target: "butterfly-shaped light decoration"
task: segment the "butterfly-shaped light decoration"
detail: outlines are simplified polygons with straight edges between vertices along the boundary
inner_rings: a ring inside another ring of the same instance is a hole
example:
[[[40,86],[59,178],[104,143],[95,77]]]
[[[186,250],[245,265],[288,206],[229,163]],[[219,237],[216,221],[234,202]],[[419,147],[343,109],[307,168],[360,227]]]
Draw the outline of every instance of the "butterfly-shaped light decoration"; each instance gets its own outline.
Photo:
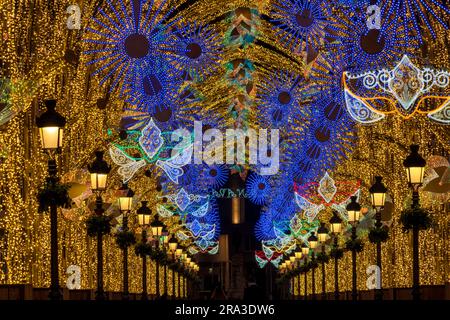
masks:
[[[109,151],[111,158],[115,164],[119,165],[118,173],[121,176],[124,183],[128,182],[140,168],[144,167],[148,163],[143,159],[139,160],[139,161],[132,159],[126,155],[123,151],[115,146],[110,146]]]
[[[207,213],[209,209],[209,202],[206,202],[206,203],[202,205],[198,208],[190,212],[190,214],[194,216],[199,218],[205,216]]]
[[[177,231],[175,235],[176,235],[177,239],[181,241],[185,241],[191,238],[192,238],[192,234],[191,236],[189,231],[189,233],[185,230],[181,230]]]
[[[258,265],[261,269],[265,267],[265,266],[269,261],[262,258],[258,256],[257,252],[255,250],[255,259]]]
[[[157,208],[158,215],[162,217],[163,218],[169,218],[173,216],[174,214],[175,213],[171,211],[164,206],[158,203]]]
[[[311,223],[317,216],[319,212],[325,208],[323,204],[321,204],[317,205],[310,202],[308,200],[301,196],[297,193],[295,193],[295,199],[298,206],[302,211],[303,209],[303,214],[307,219]]]
[[[214,255],[218,253],[219,251],[219,243],[217,240],[214,245],[213,245],[211,249],[209,249],[208,254]]]
[[[273,259],[270,260],[271,263],[277,268],[279,268],[279,264],[280,264],[283,258],[282,254],[281,256],[280,254],[277,258]]]
[[[382,120],[386,114],[398,113],[407,120],[417,113],[426,114],[431,119],[443,124],[450,124],[450,72],[438,70],[426,67],[421,69],[413,63],[408,56],[404,55],[400,62],[392,69],[384,69],[372,70],[362,73],[353,74],[348,72],[343,72],[343,80],[347,109],[352,118],[359,122],[368,124]],[[438,102],[436,107],[431,107],[429,102]]]
[[[189,246],[188,248],[188,252],[192,255],[194,255],[198,253],[200,251],[194,246]]]
[[[151,117],[147,125],[142,131],[139,139],[139,143],[149,159],[152,159],[157,153],[163,145],[164,141],[161,134],[161,131],[155,123]]]
[[[319,182],[319,186],[318,190],[317,190],[324,200],[328,203],[331,201],[336,193],[337,189],[335,183],[335,182],[329,175],[327,171],[325,174]]]
[[[184,170],[181,168],[177,166],[172,165],[170,162],[161,160],[157,160],[155,164],[162,169],[167,175],[171,181],[177,184],[178,184],[178,178],[182,176],[184,174]]]

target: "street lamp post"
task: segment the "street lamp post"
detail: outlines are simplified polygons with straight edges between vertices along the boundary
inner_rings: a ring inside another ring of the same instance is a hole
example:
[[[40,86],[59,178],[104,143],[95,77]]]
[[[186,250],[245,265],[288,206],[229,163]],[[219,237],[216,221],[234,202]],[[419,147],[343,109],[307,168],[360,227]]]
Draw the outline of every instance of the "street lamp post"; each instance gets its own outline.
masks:
[[[348,220],[352,227],[351,241],[353,242],[357,240],[356,228],[360,218],[361,212],[361,207],[357,200],[357,196],[351,196],[351,202],[347,205],[346,209],[348,214]],[[356,301],[358,297],[357,290],[357,282],[356,261],[356,257],[357,251],[353,244],[351,249],[352,253],[352,301]]]
[[[95,214],[100,217],[102,217],[104,213],[103,204],[101,193],[106,190],[107,182],[107,178],[111,168],[103,158],[103,151],[95,151],[96,158],[92,164],[88,168],[90,173],[91,183],[91,190],[97,194],[96,199],[96,203]],[[98,300],[105,300],[105,294],[103,284],[103,234],[102,230],[98,230],[97,233],[97,289],[95,299]]]
[[[381,216],[381,211],[385,204],[387,189],[383,184],[381,176],[375,176],[375,183],[369,189],[371,196],[371,202],[376,211],[376,219],[375,226],[379,231],[382,227]],[[379,268],[379,278],[380,280],[379,287],[376,288],[375,293],[375,300],[383,300],[382,277],[382,268],[381,245],[381,241],[376,241],[376,255],[377,265]]]
[[[326,227],[324,223],[323,222],[318,230],[318,238],[319,240],[322,244],[321,248],[321,252],[324,257],[325,253],[325,241],[327,240],[329,231]],[[322,271],[322,300],[326,300],[326,281],[325,266],[325,262],[323,259],[321,263]]]
[[[304,300],[307,300],[307,270],[306,265],[310,248],[304,243],[303,243],[301,247],[302,252],[302,256],[303,254],[305,260],[304,262],[305,266],[304,277],[305,277],[304,282]]]
[[[330,224],[331,232],[333,233],[334,237],[334,249],[337,250],[338,248],[338,235],[341,231],[342,225],[342,219],[338,216],[336,212],[334,211],[332,216],[330,220]],[[335,276],[334,274],[335,282],[335,300],[339,300],[339,292],[338,273],[339,275],[338,268],[338,262],[339,258],[337,254],[335,254],[334,259],[335,264],[334,267]]]
[[[129,189],[127,184],[123,184],[121,188],[120,187],[121,195],[119,198],[119,207],[122,214],[122,229],[124,232],[128,231],[128,216],[132,208],[132,201],[134,194],[133,190]],[[128,247],[124,245],[123,249],[123,285],[122,300],[129,300],[129,279],[128,268]]]
[[[141,201],[141,207],[136,211],[138,218],[138,222],[142,229],[141,238],[142,243],[147,244],[147,228],[150,224],[150,219],[152,211],[147,205],[148,201]],[[142,293],[141,300],[148,300],[147,283],[147,255],[143,253],[142,258]]]
[[[36,124],[39,129],[42,147],[49,158],[48,163],[48,175],[47,180],[48,184],[54,186],[60,180],[57,176],[57,166],[55,158],[55,153],[62,147],[63,137],[63,130],[66,123],[65,118],[56,111],[56,100],[46,100],[45,103],[47,109],[40,117],[36,118]],[[62,296],[59,285],[58,264],[58,246],[57,223],[57,205],[53,202],[50,206],[50,221],[51,243],[51,260],[50,264],[51,270],[51,283],[49,297],[52,300],[61,300]]]
[[[301,249],[299,249],[298,246],[294,254],[295,256],[296,262],[298,267],[300,267],[300,261],[303,255]],[[300,272],[297,277],[298,295],[298,299],[300,299],[301,293],[301,285]]]
[[[312,300],[316,300],[315,289],[315,251],[313,251],[317,248],[318,244],[318,239],[313,232],[308,238],[309,245],[311,249],[312,253],[311,256],[312,276]]]
[[[426,163],[425,159],[418,153],[419,149],[419,145],[411,145],[410,150],[411,152],[404,161],[403,164],[406,168],[408,182],[413,191],[412,204],[413,209],[416,209],[420,207],[419,193],[419,189],[422,185],[424,176],[424,170]],[[412,292],[413,300],[420,300],[420,278],[419,255],[419,227],[416,222],[413,226],[413,281]]]
[[[166,247],[168,243],[169,238],[168,237],[168,232],[165,226],[163,227],[162,238],[162,242],[164,257],[168,256],[167,255],[167,252]],[[164,280],[163,285],[164,296],[167,300],[168,293],[167,274],[167,263],[164,263],[163,270],[163,276]]]
[[[168,243],[169,249],[169,250],[172,254],[173,260],[174,265],[176,262],[176,253],[178,245],[178,242],[174,236],[173,234],[172,236]],[[172,294],[173,294],[172,298],[174,301],[176,297],[175,290],[175,269],[173,266],[172,271]]]
[[[155,217],[151,224],[152,235],[155,239],[156,243],[156,248],[154,249],[158,251],[160,250],[159,245],[160,247],[160,239],[164,225],[159,219],[157,214]],[[159,265],[159,261],[157,258],[155,262],[156,266],[156,296],[158,300],[160,297],[160,292]]]
[[[180,277],[179,268],[177,271],[177,282],[176,280],[177,294],[174,296],[180,298]],[[183,252],[183,247],[182,249],[179,245],[176,250],[175,255],[178,264],[182,256]],[[175,290],[175,283],[174,285],[174,292]],[[174,282],[175,280],[175,275],[174,277]]]

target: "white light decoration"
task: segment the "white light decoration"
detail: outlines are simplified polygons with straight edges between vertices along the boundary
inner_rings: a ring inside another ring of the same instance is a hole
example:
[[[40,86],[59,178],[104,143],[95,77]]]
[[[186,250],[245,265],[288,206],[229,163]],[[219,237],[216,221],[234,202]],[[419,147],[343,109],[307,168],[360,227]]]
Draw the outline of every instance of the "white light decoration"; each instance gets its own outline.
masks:
[[[146,165],[146,161],[144,159],[137,161],[127,156],[123,151],[116,147],[112,145],[109,149],[110,156],[114,163],[119,166],[118,172],[122,179],[124,183],[127,183],[135,174],[138,170]]]
[[[142,148],[146,154],[149,159],[152,159],[157,153],[163,145],[164,141],[161,134],[161,130],[157,127],[152,118],[150,118],[149,122],[144,128],[141,133],[139,140],[139,144]]]
[[[319,182],[319,186],[317,190],[324,200],[328,203],[332,200],[337,191],[337,186],[336,188],[335,182],[329,175],[327,171],[325,174]]]
[[[183,211],[194,202],[198,202],[205,199],[208,199],[208,196],[202,196],[195,194],[188,194],[183,187],[175,194],[170,194],[163,196],[165,197],[170,201],[175,203],[179,209]]]
[[[434,90],[441,90],[449,89],[450,81],[450,72],[437,70],[426,67],[421,69],[412,63],[408,56],[404,55],[402,59],[393,70],[385,69],[370,71],[359,74],[343,73],[344,91],[347,109],[352,118],[361,123],[372,123],[383,119],[384,115],[394,112],[391,110],[378,110],[371,101],[386,102],[390,105],[394,105],[398,113],[405,118],[409,118],[416,112],[428,115],[429,118],[443,124],[450,124],[450,96],[448,96],[448,91],[440,92],[431,92]],[[427,99],[442,100],[437,108],[430,110],[421,107]],[[364,96],[355,94],[349,87],[349,80],[353,83],[357,83],[358,90],[363,89],[368,91],[364,92]],[[377,93],[372,96],[372,89]]]
[[[303,210],[304,217],[310,222],[314,221],[314,220],[320,211],[324,209],[325,207],[323,204],[317,205],[310,202],[308,200],[301,196],[297,193],[295,193],[295,200],[300,210]]]
[[[205,216],[209,209],[209,201],[207,202],[199,207],[199,208],[189,213],[192,215],[198,218]]]
[[[164,207],[163,205],[159,204],[157,207],[157,209],[158,215],[162,217],[163,218],[169,218],[173,216],[174,214],[175,213],[171,211]]]

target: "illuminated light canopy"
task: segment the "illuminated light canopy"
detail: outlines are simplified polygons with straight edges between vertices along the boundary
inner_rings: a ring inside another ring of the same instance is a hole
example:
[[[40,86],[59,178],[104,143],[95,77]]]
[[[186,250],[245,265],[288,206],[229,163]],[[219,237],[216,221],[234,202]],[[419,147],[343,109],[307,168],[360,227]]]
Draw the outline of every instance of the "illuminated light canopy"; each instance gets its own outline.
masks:
[[[202,80],[216,71],[220,66],[222,50],[221,40],[212,27],[205,25],[200,25],[196,23],[190,24],[182,24],[173,34],[168,40],[170,44],[168,59],[177,69],[184,72],[184,79]]]
[[[166,40],[171,26],[174,22],[167,24],[163,23],[171,13],[172,9],[166,10],[165,15],[160,15],[167,2],[163,0],[157,8],[152,1],[144,15],[142,11],[143,0],[131,0],[131,10],[127,10],[124,0],[120,0],[115,6],[108,2],[108,9],[99,8],[100,17],[92,19],[92,27],[86,27],[87,37],[83,40],[93,47],[83,53],[92,57],[87,65],[99,65],[93,74],[103,74],[99,84],[103,85],[108,79],[112,79],[111,91],[122,81],[121,93],[125,91],[127,83],[133,83],[139,73],[140,68],[148,59],[157,60],[161,58],[161,48],[168,46]]]
[[[411,36],[420,38],[421,43],[424,30],[427,30],[431,34],[433,38],[436,38],[436,27],[432,26],[431,19],[433,19],[447,30],[449,26],[445,19],[450,15],[450,8],[443,3],[443,1],[437,0],[387,0],[385,1],[380,1],[387,17],[394,20],[397,24],[401,23],[399,18],[401,15],[405,29],[405,34],[407,39]],[[440,15],[441,11],[444,15]],[[443,16],[447,13],[447,17]]]
[[[46,100],[45,103],[47,110],[41,115],[36,119],[36,124],[39,129],[39,133],[41,138],[41,145],[44,150],[54,150],[62,147],[63,139],[63,132],[66,122],[65,118],[61,115],[55,110],[56,106],[56,100]]]
[[[286,71],[276,71],[269,76],[262,79],[258,92],[257,97],[261,123],[272,128],[284,128],[296,120],[306,116],[305,108],[299,108],[301,97],[301,88],[299,84],[301,80],[300,75]]]
[[[282,44],[293,51],[306,51],[310,49],[315,50],[319,49],[321,41],[325,34],[325,29],[332,24],[331,19],[332,12],[330,4],[326,1],[314,0],[277,0],[272,6],[272,22],[277,30],[277,37]]]

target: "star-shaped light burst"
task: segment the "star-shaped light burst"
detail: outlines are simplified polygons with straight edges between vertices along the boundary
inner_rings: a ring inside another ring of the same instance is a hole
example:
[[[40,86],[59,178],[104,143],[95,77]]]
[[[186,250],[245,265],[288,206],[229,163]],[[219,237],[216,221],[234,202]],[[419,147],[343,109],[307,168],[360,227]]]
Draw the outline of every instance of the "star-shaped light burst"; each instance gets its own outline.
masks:
[[[163,16],[161,12],[166,5],[166,0],[164,0],[157,6],[151,1],[144,16],[142,10],[147,0],[130,0],[131,10],[127,8],[123,0],[119,0],[115,5],[108,1],[106,10],[100,7],[98,11],[101,16],[92,18],[93,26],[86,28],[87,37],[83,40],[91,44],[92,48],[83,53],[93,57],[87,64],[98,66],[92,74],[103,74],[99,84],[105,83],[108,79],[112,79],[111,89],[112,91],[121,81],[133,83],[139,69],[147,59],[160,59],[160,49],[168,46],[167,39],[171,25],[175,22],[164,24],[172,10],[168,10]],[[121,85],[121,93],[126,89]]]
[[[325,29],[331,25],[330,18],[332,14],[331,7],[328,1],[314,0],[276,0],[272,6],[272,10],[271,14],[273,18],[271,21],[278,30],[277,37],[284,46],[294,51],[300,51],[307,50],[311,48],[318,49],[325,34]]]

